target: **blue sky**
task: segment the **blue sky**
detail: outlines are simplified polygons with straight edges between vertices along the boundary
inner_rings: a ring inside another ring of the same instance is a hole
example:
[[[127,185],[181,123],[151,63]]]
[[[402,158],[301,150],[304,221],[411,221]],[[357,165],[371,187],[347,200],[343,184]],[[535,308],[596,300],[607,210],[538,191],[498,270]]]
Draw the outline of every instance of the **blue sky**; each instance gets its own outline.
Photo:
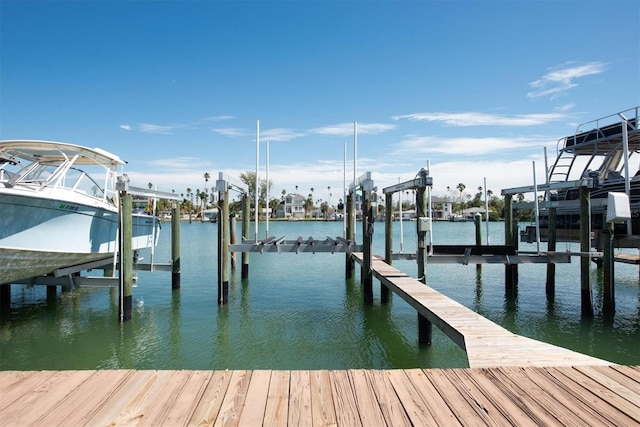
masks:
[[[204,172],[215,178],[220,171],[233,176],[255,168],[256,120],[260,121],[261,173],[264,177],[265,142],[269,140],[272,195],[278,197],[283,189],[307,194],[312,186],[316,197],[336,203],[343,184],[344,147],[347,143],[348,181],[353,178],[353,122],[358,122],[357,171],[371,171],[379,188],[410,179],[430,161],[436,196],[463,182],[471,194],[486,180],[494,194],[505,188],[532,184],[534,160],[539,183],[544,180],[543,146],[554,158],[558,139],[574,132],[577,125],[640,105],[640,2],[632,1],[268,1],[1,1],[0,6],[0,139],[47,139],[103,148],[129,161],[126,170],[134,185],[156,184],[160,190],[184,193],[187,188],[204,189]]]

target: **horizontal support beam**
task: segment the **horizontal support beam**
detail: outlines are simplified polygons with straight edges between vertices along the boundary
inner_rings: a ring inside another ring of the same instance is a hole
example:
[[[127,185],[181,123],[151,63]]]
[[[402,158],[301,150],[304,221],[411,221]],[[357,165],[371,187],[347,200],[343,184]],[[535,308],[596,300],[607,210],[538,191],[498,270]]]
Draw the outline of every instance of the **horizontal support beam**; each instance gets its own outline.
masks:
[[[152,264],[146,263],[134,263],[133,266],[133,270],[142,271],[163,271],[168,272],[172,271],[172,263],[156,263]]]
[[[74,287],[102,287],[117,288],[119,285],[119,277],[83,276],[72,276],[72,280],[68,277],[39,276],[34,278],[17,281],[13,284],[32,285],[63,286],[71,285]],[[138,277],[134,276],[133,279],[134,287]]]
[[[329,239],[323,241],[313,240],[307,241],[287,240],[268,242],[264,244],[260,242],[256,243],[251,243],[233,244],[229,245],[229,252],[258,252],[262,253],[266,252],[279,253],[341,253],[362,252],[362,245],[358,245],[354,243],[342,243],[336,240]]]
[[[459,264],[463,265],[472,264],[502,264],[506,265],[544,263],[552,263],[556,264],[571,263],[571,256],[588,256],[594,258],[601,258],[603,253],[599,252],[579,253],[562,252],[560,253],[523,254],[511,255],[467,255],[437,254],[428,256],[427,264]],[[408,254],[392,254],[392,260],[416,260],[418,256],[414,253]]]
[[[418,177],[412,180],[397,184],[387,187],[382,190],[384,194],[392,194],[400,191],[404,191],[414,189],[425,187],[433,185],[433,178],[428,176],[421,178],[423,177]]]
[[[572,181],[536,185],[539,192],[550,190],[555,190],[577,188],[583,187],[594,188],[594,178],[581,178],[583,179]],[[527,193],[534,192],[536,189],[533,185],[530,186],[518,187],[501,190],[501,195],[512,195],[522,193]]]
[[[127,192],[134,195],[153,198],[160,199],[165,199],[179,201],[180,199],[179,195],[174,193],[159,191],[146,188],[139,187],[129,186]]]

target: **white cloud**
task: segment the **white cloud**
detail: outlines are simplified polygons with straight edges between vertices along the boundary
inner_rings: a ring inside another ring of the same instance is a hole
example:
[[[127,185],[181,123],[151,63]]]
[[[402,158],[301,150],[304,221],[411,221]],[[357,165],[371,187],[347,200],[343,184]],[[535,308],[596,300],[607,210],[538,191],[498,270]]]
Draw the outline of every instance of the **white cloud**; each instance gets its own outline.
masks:
[[[137,126],[137,130],[144,133],[165,134],[172,134],[175,129],[183,126],[178,125],[162,125],[143,123],[139,123]]]
[[[304,136],[304,133],[299,132],[291,129],[281,128],[276,128],[272,129],[268,129],[260,132],[260,141],[267,141],[284,142],[292,140],[296,138]]]
[[[131,126],[127,124],[123,124],[119,126],[120,128],[128,131],[132,130]]]
[[[548,73],[539,79],[529,83],[532,91],[527,94],[527,98],[536,98],[549,95],[552,97],[577,86],[575,79],[586,76],[600,74],[606,70],[606,64],[599,62],[592,62],[584,64],[577,64],[570,62],[554,67],[548,68]]]
[[[210,121],[217,122],[229,120],[237,118],[235,116],[227,115],[222,115],[220,116],[214,116],[203,119],[203,121]]]
[[[541,147],[552,142],[552,139],[540,137],[541,138],[527,137],[503,138],[495,137],[475,138],[471,137],[451,138],[425,137],[425,136],[410,135],[395,146],[394,154],[410,154],[413,156],[428,153],[434,154],[459,155],[471,156],[476,155],[484,155],[496,152],[504,152],[508,150],[537,147]]]
[[[354,123],[343,123],[339,124],[326,126],[309,130],[310,133],[322,135],[341,136],[349,136],[354,134]],[[393,130],[396,126],[392,124],[372,123],[357,123],[357,130],[358,134],[377,134]]]
[[[426,112],[391,117],[395,120],[406,119],[416,121],[441,122],[447,125],[452,126],[464,127],[469,126],[530,126],[539,125],[562,119],[566,116],[559,113],[534,114],[516,115],[509,116],[489,114],[477,112],[449,113],[437,112]]]
[[[166,170],[170,169],[175,170],[190,170],[194,169],[199,170],[203,170],[211,166],[210,162],[200,158],[194,157],[177,157],[173,158],[152,160],[146,164],[150,165],[153,169]]]
[[[212,129],[212,131],[222,135],[224,136],[235,137],[237,137],[246,136],[250,134],[241,129],[237,128],[215,128],[217,129]]]
[[[430,173],[434,181],[434,195],[447,195],[447,187],[453,188],[459,183],[464,183],[470,192],[475,192],[478,187],[483,185],[483,179],[487,178],[487,187],[493,191],[495,195],[499,196],[502,189],[533,185],[533,161],[535,161],[537,182],[544,182],[544,162],[543,155],[541,154],[533,157],[509,161],[490,160],[478,162],[464,161],[457,161],[438,163],[432,163]],[[532,194],[525,194],[526,199],[531,199]]]

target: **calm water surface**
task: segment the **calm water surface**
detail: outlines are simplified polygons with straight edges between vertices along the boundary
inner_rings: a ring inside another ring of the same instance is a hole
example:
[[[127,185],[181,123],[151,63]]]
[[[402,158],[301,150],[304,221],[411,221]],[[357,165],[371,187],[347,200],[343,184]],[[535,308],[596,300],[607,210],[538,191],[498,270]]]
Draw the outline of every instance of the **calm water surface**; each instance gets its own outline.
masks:
[[[172,292],[170,272],[139,272],[138,286],[134,290],[134,320],[121,325],[117,320],[118,292],[106,289],[83,289],[62,293],[59,289],[55,300],[47,300],[45,287],[12,286],[11,310],[0,318],[0,370],[128,368],[141,369],[333,369],[358,368],[467,367],[465,354],[434,326],[432,346],[423,348],[417,344],[417,312],[396,296],[385,306],[379,303],[379,283],[374,280],[375,303],[365,306],[358,275],[352,282],[344,279],[344,254],[250,254],[250,279],[241,281],[239,271],[231,277],[229,305],[217,305],[217,225],[196,222],[181,224],[182,289]],[[474,265],[428,265],[428,284],[443,293],[514,332],[622,364],[640,364],[640,292],[638,267],[616,264],[616,311],[613,320],[605,320],[601,314],[602,274],[593,268],[595,319],[581,320],[579,261],[576,257],[571,264],[558,264],[555,302],[548,303],[545,293],[546,265],[521,265],[517,299],[506,299],[504,289],[504,265],[484,265],[479,275]],[[322,239],[342,235],[342,222],[270,222],[270,234],[294,239],[300,236]],[[435,244],[471,243],[475,241],[474,223],[437,222],[434,226]],[[155,261],[168,262],[170,255],[170,224],[164,224]],[[415,252],[415,222],[404,222],[403,252]],[[384,224],[378,223],[374,237],[374,254],[384,254]],[[491,244],[503,244],[504,223],[490,223]],[[417,267],[414,261],[395,262],[396,267],[416,277]],[[400,250],[399,225],[395,222],[394,250]],[[560,243],[557,250],[578,250],[572,245]],[[534,250],[536,246],[520,243],[520,249]],[[259,234],[264,235],[263,223]]]

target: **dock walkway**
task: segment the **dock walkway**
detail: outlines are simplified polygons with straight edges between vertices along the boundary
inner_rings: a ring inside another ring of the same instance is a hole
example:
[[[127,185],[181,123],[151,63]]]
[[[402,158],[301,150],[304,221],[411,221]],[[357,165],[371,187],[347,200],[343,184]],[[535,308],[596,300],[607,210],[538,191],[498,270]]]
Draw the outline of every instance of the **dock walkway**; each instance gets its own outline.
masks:
[[[511,366],[528,367],[592,365],[610,365],[610,362],[515,334],[502,327],[386,263],[382,258],[374,256],[372,262],[373,275],[382,283],[402,298],[449,337],[467,353],[470,368]],[[358,263],[363,264],[362,253],[351,254]]]
[[[0,418],[3,426],[87,425],[92,426],[123,425],[146,425],[341,426],[374,426],[479,425],[508,426],[571,425],[575,426],[602,425],[632,426],[640,424],[640,367],[620,366],[533,368],[442,369],[310,371],[145,371],[123,370],[45,371],[0,371]]]

